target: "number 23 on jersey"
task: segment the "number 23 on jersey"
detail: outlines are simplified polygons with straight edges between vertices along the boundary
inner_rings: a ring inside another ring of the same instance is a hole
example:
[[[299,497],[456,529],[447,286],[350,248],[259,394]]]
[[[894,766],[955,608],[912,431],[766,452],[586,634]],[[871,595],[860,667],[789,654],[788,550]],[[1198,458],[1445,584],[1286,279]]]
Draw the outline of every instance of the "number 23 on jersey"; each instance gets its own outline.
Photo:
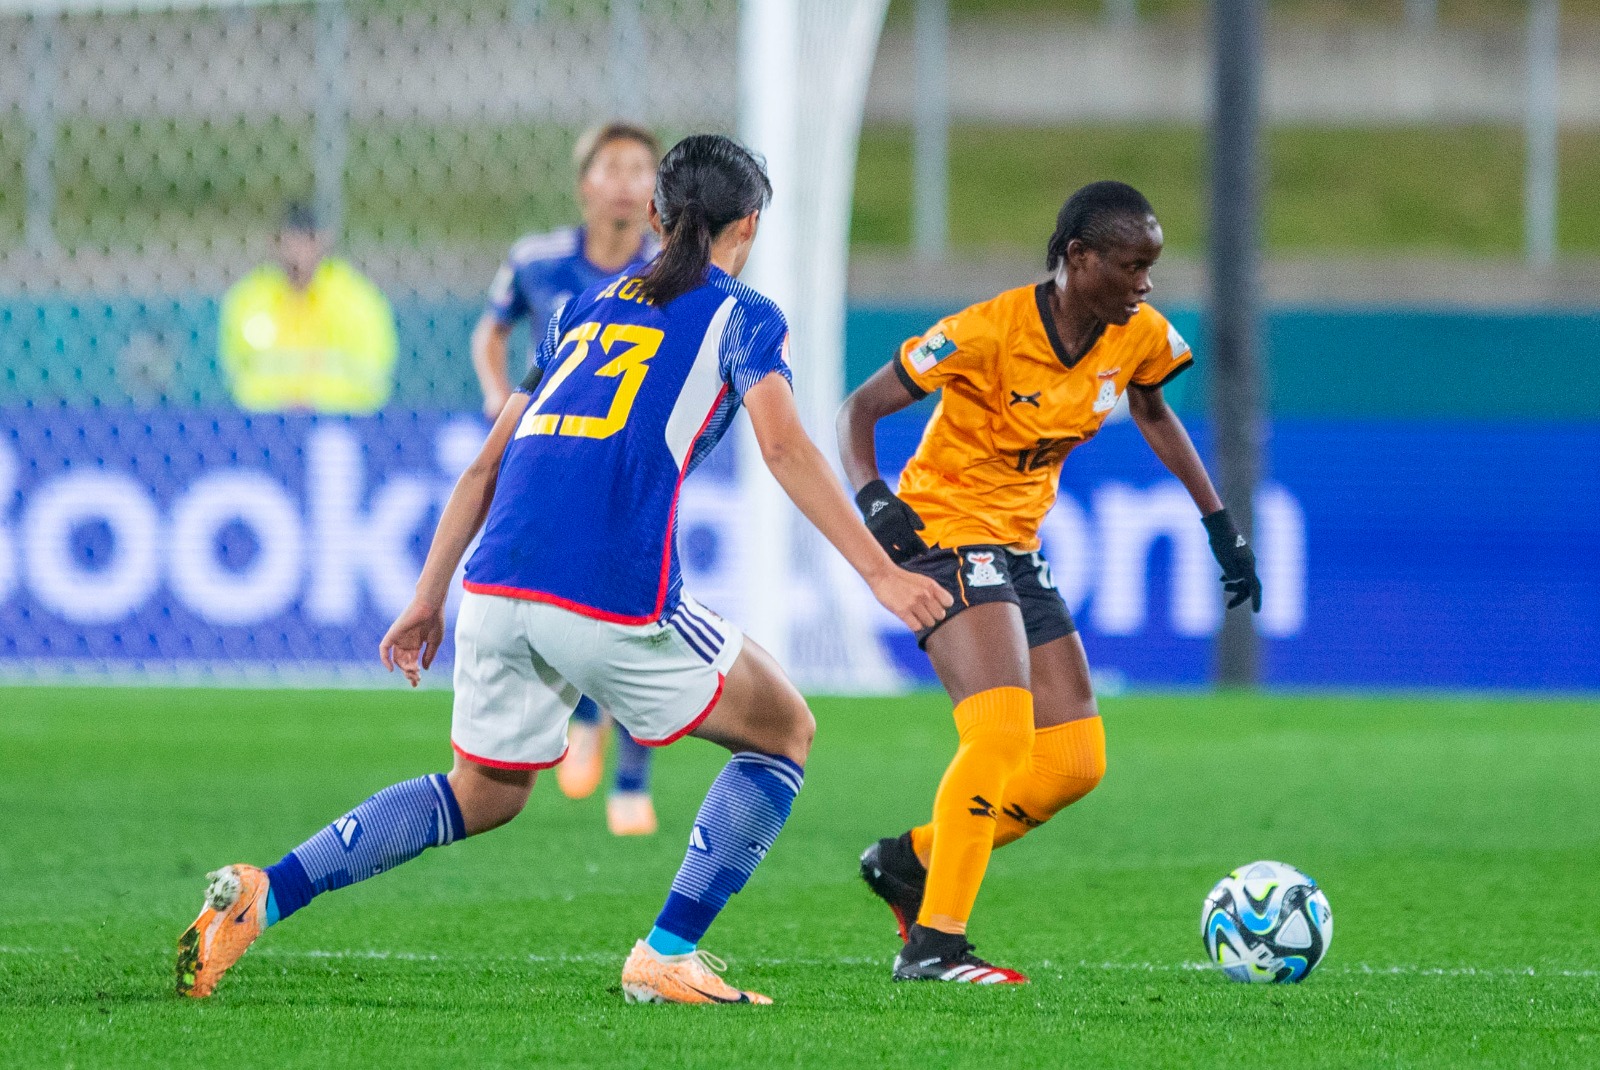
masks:
[[[649,362],[658,352],[664,337],[662,330],[641,325],[588,322],[574,328],[563,337],[555,355],[557,366],[546,387],[524,415],[514,437],[556,434],[597,439],[608,438],[624,427],[649,369]],[[596,378],[618,379],[605,416],[576,415],[545,411],[568,378],[580,369],[597,340],[601,355],[611,358],[591,373]],[[612,349],[620,344],[623,348],[614,357]],[[570,344],[571,352],[562,359],[562,353]]]

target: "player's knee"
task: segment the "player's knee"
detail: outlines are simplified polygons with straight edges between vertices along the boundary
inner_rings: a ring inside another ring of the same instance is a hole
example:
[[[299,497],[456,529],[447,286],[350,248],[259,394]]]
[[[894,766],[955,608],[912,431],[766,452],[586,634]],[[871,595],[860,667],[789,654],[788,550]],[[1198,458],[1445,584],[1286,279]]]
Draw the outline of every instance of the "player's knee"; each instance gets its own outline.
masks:
[[[766,733],[771,741],[770,753],[779,754],[803,765],[807,759],[816,729],[816,722],[804,698],[785,677],[779,676],[769,692],[767,709],[770,719]]]
[[[979,693],[962,702],[954,713],[962,746],[980,751],[1008,776],[1025,767],[1032,752],[1035,735],[1031,695],[1023,688],[1003,687]]]
[[[478,835],[492,830],[508,823],[520,813],[526,800],[507,804],[493,805],[478,805],[470,808],[462,807],[463,823],[468,836]]]
[[[1063,806],[1090,793],[1103,780],[1107,767],[1104,729],[1099,717],[1077,719],[1039,731],[1032,765],[1040,780],[1058,782],[1057,790]]]
[[[1087,795],[1097,788],[1103,779],[1106,769],[1103,755],[1097,764],[1084,769],[1077,778],[1079,787],[1075,798],[1081,798]]]
[[[499,770],[459,760],[448,778],[460,811],[466,834],[472,836],[495,829],[511,821],[522,811],[530,794],[535,775],[532,770]]]
[[[1098,716],[1083,720],[1082,741],[1079,750],[1076,773],[1087,782],[1085,794],[1099,784],[1107,771],[1107,754],[1103,724]]]
[[[808,707],[804,707],[798,719],[797,730],[797,740],[804,748],[808,755],[815,736],[817,727],[815,718]]]
[[[776,752],[804,766],[816,733],[816,721],[808,706],[799,695],[795,694],[791,699],[783,704],[784,713],[777,732],[780,748]]]
[[[1014,774],[1026,767],[1031,754],[1035,732],[1030,724],[1025,727],[994,733],[985,740],[989,752],[996,762]]]

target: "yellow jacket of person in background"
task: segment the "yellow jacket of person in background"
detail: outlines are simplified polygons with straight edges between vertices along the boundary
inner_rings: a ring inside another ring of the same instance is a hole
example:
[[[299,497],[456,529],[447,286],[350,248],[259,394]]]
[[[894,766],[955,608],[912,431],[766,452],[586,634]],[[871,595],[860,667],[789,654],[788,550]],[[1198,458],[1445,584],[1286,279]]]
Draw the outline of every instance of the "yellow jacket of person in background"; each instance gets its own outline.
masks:
[[[304,291],[296,288],[279,265],[263,265],[229,289],[221,305],[220,360],[236,403],[243,409],[260,412],[306,410],[327,413],[373,413],[382,407],[392,394],[397,342],[392,309],[379,289],[345,261],[333,257],[321,260]]]

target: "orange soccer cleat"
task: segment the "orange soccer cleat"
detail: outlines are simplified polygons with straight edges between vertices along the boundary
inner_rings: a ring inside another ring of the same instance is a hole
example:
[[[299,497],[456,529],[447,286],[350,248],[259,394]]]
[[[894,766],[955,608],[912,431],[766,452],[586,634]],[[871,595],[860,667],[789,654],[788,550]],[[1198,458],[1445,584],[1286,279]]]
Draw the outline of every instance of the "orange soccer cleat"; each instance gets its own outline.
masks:
[[[672,956],[661,955],[642,940],[637,942],[622,971],[622,988],[627,1002],[702,1004],[772,1004],[771,998],[758,993],[738,990],[728,985],[718,974],[726,970],[726,964],[703,950]]]
[[[266,927],[266,912],[269,882],[265,872],[253,866],[234,864],[208,874],[205,906],[196,920],[179,939],[176,972],[176,991],[181,995],[199,999],[209,996],[224,973],[235,964]]]
[[[647,792],[615,792],[607,797],[607,822],[609,830],[614,836],[652,836],[659,828],[651,797]]]
[[[604,739],[605,719],[593,724],[575,722],[568,723],[568,750],[557,770],[557,781],[562,793],[570,799],[583,799],[592,795],[601,782],[604,770]]]

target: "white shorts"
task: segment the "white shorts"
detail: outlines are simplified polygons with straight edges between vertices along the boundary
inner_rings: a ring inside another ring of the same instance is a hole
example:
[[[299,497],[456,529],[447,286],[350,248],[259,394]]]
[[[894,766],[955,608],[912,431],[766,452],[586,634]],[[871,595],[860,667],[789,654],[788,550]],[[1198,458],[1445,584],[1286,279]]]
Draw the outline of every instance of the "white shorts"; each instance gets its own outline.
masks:
[[[566,755],[567,722],[581,696],[588,695],[642,744],[663,746],[688,733],[708,716],[720,696],[724,678],[742,647],[742,632],[687,596],[664,622],[627,626],[598,620],[556,606],[521,599],[466,592],[456,623],[452,746],[469,761],[496,768],[537,770],[554,766]]]

